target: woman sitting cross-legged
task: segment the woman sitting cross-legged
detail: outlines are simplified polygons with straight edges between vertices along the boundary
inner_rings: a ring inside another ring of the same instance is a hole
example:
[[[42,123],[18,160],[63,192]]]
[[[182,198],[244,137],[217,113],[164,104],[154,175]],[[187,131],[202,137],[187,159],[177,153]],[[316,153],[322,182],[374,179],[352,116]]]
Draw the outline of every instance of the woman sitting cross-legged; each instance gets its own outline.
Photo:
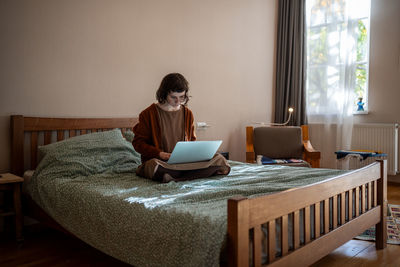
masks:
[[[136,151],[141,154],[142,163],[135,172],[140,176],[162,182],[181,181],[207,177],[215,175],[227,175],[230,171],[230,166],[224,157],[217,153],[210,161],[176,164],[169,164],[166,162],[170,157],[172,151],[178,141],[196,141],[196,136],[194,130],[194,119],[192,111],[187,107],[189,86],[187,81],[184,76],[178,73],[171,73],[164,77],[156,94],[157,102],[152,104],[140,113],[139,118],[139,122],[134,126],[133,131],[135,135],[132,143]]]

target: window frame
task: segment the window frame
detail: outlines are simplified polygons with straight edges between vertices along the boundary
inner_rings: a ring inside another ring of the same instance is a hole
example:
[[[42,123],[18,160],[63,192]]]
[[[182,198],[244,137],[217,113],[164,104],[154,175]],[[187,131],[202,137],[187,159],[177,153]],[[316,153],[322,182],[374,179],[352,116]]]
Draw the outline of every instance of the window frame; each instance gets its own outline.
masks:
[[[356,60],[353,64],[354,64],[357,71],[357,66],[364,65],[366,72],[365,76],[366,80],[363,95],[364,111],[357,111],[357,102],[358,96],[356,92],[356,87],[358,79],[355,72],[355,85],[353,89],[356,97],[354,100],[353,115],[362,114],[368,114],[369,110],[369,83],[370,61],[370,46],[371,32],[370,28],[371,16],[371,8],[369,8],[369,16],[365,16],[354,18],[348,20],[358,24],[359,21],[365,21],[364,25],[366,29],[367,33],[366,42],[366,52],[365,59],[360,61]],[[310,26],[306,24],[306,39],[306,48],[307,54],[309,50],[308,41],[308,33],[314,29],[328,28],[332,26],[342,24],[347,22],[343,20],[338,20],[333,22],[326,22]],[[306,60],[306,68],[308,74],[310,69],[322,67],[326,68],[330,66],[334,66],[336,68],[341,68],[339,67],[345,63],[342,62],[333,64],[325,63],[310,64],[309,60]],[[309,113],[309,115],[318,117],[322,113],[312,112],[314,113]],[[308,95],[308,77],[306,80],[306,89]],[[325,115],[330,115],[328,114],[322,114]],[[308,19],[306,17],[306,22]]]

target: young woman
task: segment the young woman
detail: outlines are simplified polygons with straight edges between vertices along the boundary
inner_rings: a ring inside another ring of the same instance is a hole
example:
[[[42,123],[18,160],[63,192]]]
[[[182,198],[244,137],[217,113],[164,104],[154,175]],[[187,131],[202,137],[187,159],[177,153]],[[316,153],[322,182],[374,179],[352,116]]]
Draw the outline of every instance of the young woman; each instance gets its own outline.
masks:
[[[136,172],[140,176],[162,182],[179,181],[208,177],[213,175],[226,174],[230,173],[230,166],[222,155],[216,154],[213,159],[207,162],[200,162],[181,164],[170,164],[166,163],[170,156],[173,149],[178,141],[196,141],[196,136],[194,130],[194,119],[192,111],[186,107],[189,99],[188,95],[189,85],[184,76],[178,73],[171,73],[164,77],[156,94],[157,102],[152,104],[140,113],[138,122],[133,129],[135,135],[132,143],[136,151],[141,154],[142,163],[138,168]]]

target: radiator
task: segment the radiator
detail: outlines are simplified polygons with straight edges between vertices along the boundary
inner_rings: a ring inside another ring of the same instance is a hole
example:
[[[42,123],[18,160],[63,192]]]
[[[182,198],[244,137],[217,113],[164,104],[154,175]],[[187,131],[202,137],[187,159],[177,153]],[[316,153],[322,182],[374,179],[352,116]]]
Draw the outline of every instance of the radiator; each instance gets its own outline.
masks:
[[[352,138],[352,142],[351,149],[380,151],[387,154],[388,170],[388,175],[395,175],[398,171],[398,124],[364,123],[366,124],[354,124],[353,129]],[[350,169],[358,168],[370,163],[376,160],[376,158],[370,157],[365,160],[361,161],[357,160],[351,160],[349,164]]]

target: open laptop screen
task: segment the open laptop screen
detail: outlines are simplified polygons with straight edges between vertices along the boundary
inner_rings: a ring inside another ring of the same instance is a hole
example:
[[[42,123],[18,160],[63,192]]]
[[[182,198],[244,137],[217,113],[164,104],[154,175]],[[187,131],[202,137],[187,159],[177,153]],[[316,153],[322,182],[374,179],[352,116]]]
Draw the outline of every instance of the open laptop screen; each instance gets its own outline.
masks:
[[[220,146],[223,140],[218,140],[216,141],[184,141],[178,142],[175,146],[167,163],[171,164],[186,163],[204,161],[208,161],[213,157]]]

